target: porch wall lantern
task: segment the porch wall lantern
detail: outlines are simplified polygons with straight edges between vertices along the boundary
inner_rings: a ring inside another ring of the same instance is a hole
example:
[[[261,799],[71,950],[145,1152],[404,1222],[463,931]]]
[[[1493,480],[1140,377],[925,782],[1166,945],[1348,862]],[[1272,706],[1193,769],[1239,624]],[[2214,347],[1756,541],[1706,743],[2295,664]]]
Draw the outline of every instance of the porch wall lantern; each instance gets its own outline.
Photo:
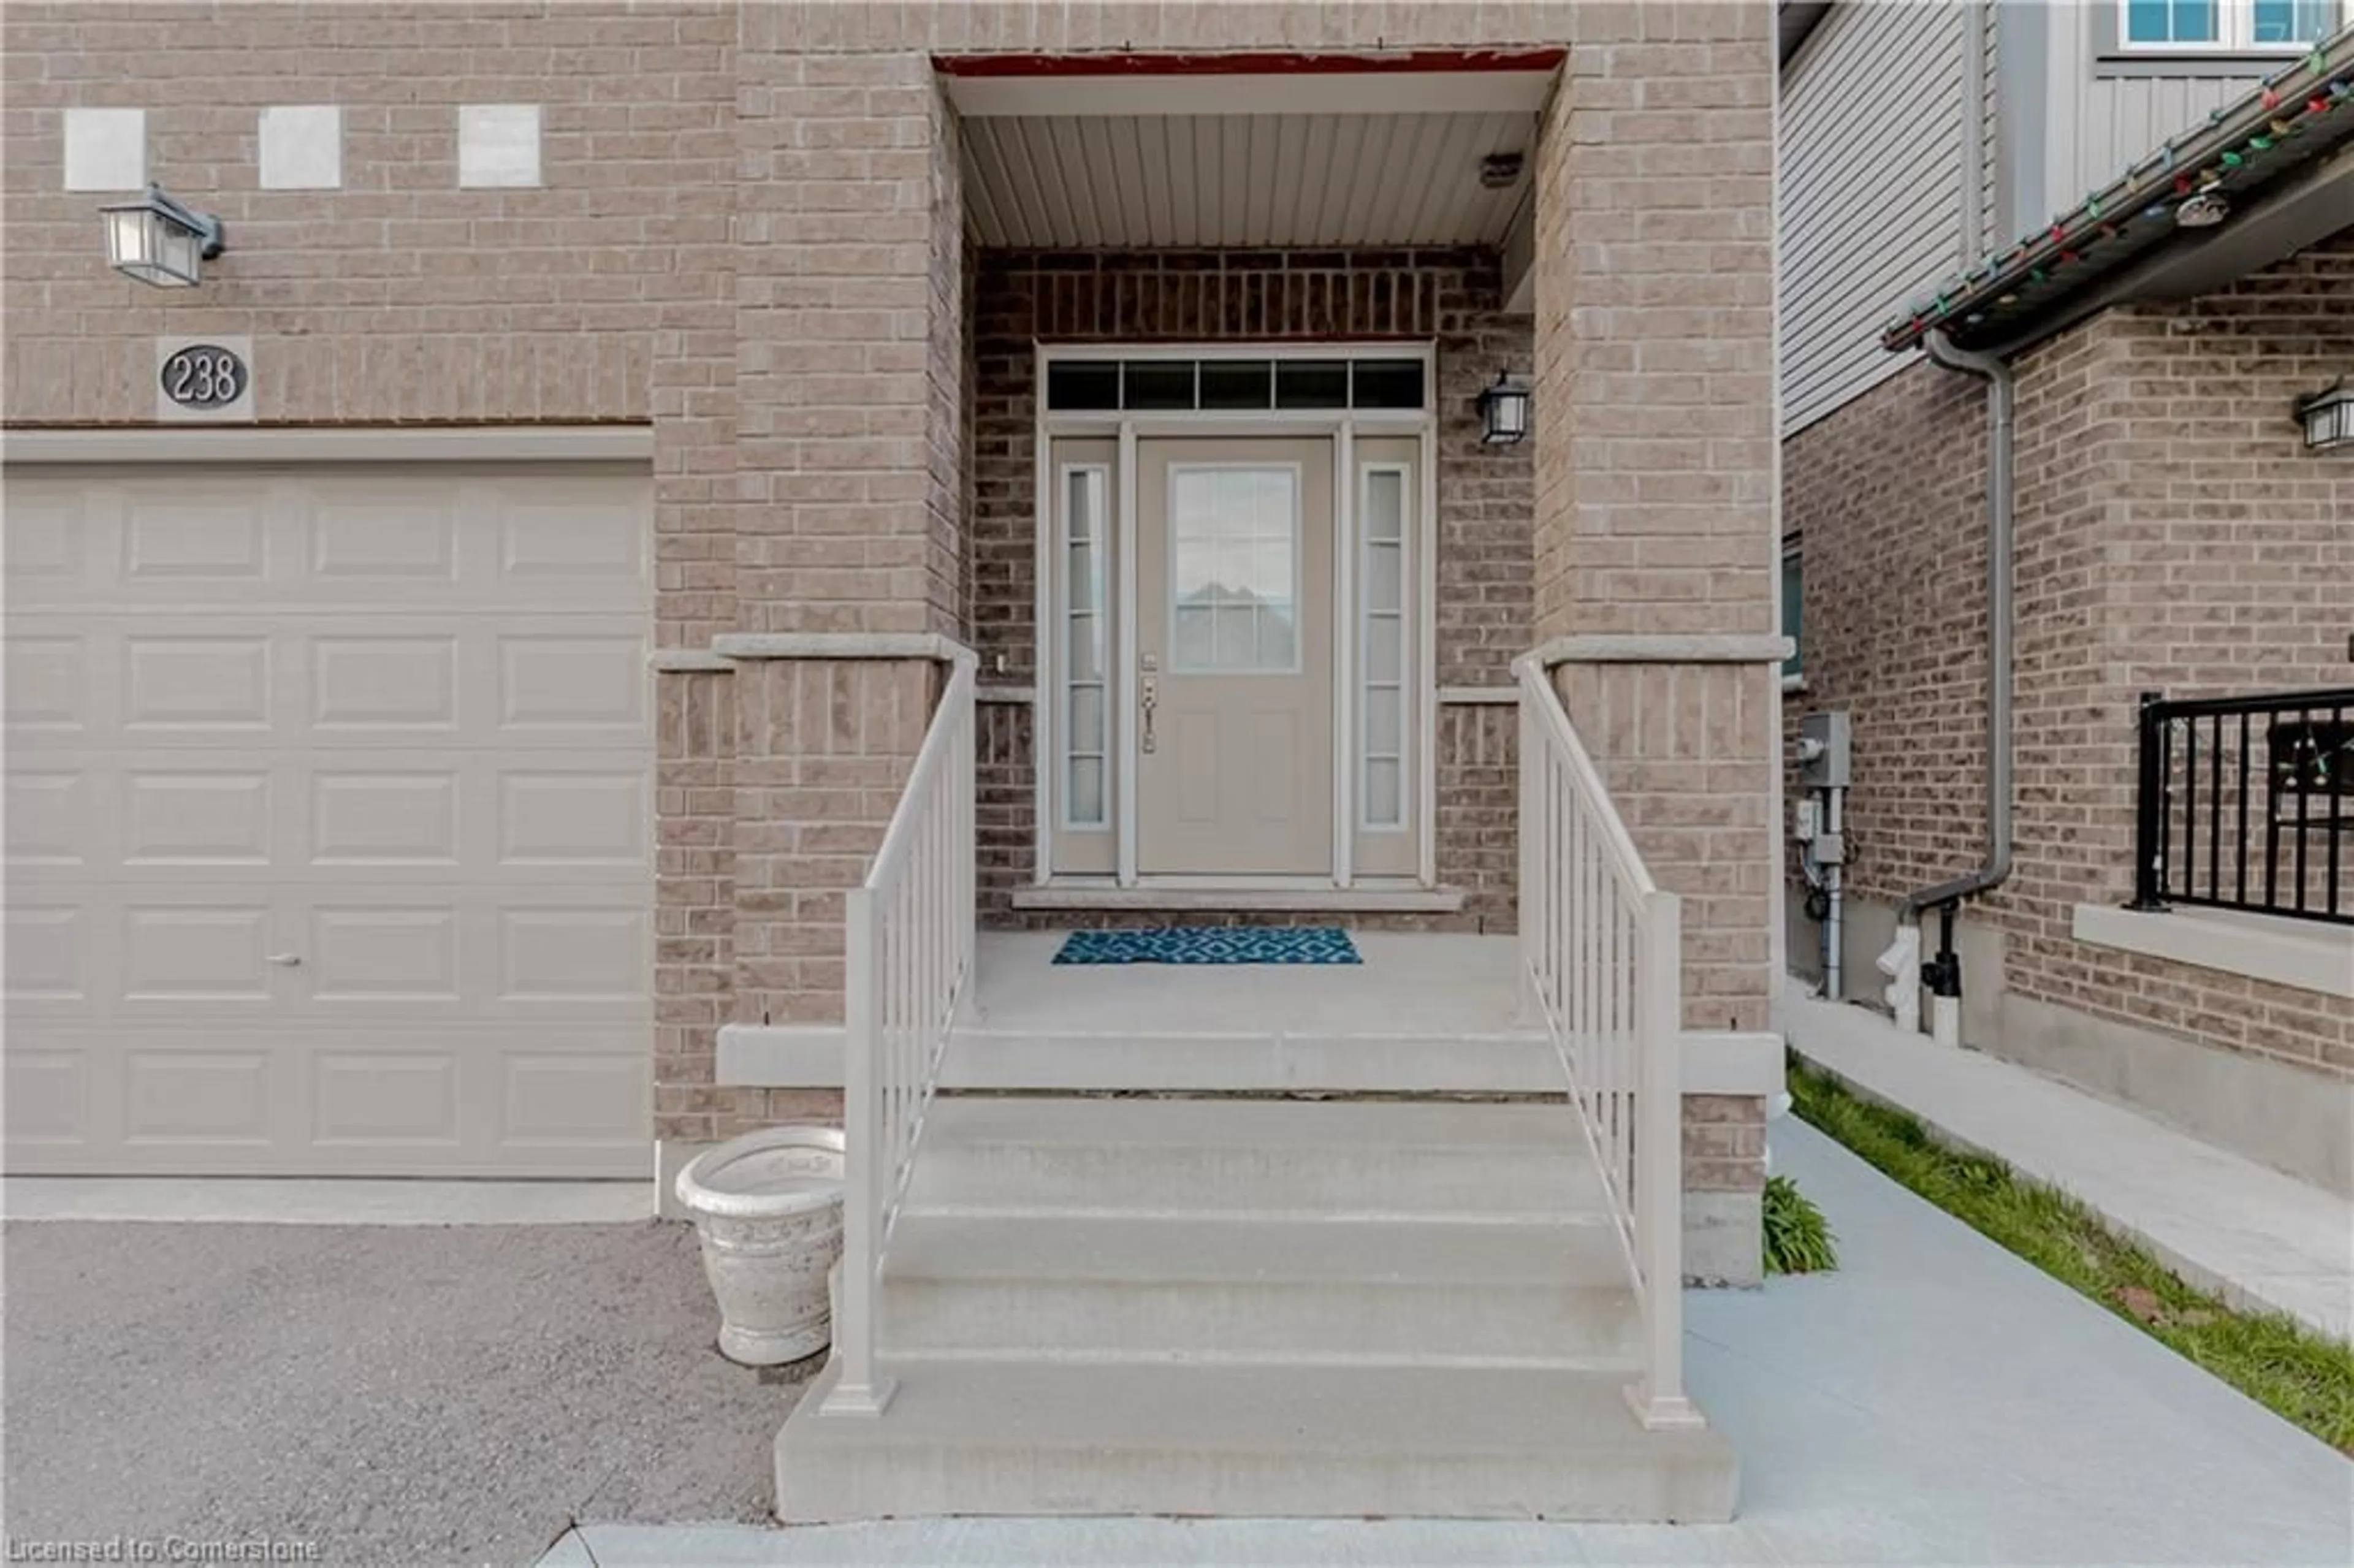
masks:
[[[2343,376],[2327,387],[2296,401],[2296,414],[2303,432],[2305,446],[2311,452],[2354,447],[2354,387]]]
[[[110,265],[123,275],[156,287],[172,288],[193,287],[201,281],[202,262],[218,257],[225,246],[225,228],[216,216],[193,211],[152,184],[138,202],[101,208]]]
[[[1482,427],[1481,441],[1484,445],[1503,446],[1517,444],[1525,439],[1529,429],[1532,391],[1527,382],[1515,380],[1500,370],[1495,382],[1481,390],[1477,402]]]

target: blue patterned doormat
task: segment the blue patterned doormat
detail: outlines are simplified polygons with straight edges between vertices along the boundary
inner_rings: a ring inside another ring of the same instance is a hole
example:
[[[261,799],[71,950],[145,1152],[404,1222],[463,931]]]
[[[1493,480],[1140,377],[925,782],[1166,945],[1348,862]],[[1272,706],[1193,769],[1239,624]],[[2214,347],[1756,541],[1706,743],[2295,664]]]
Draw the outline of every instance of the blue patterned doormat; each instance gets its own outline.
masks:
[[[1347,932],[1338,927],[1228,927],[1078,931],[1070,934],[1055,957],[1054,964],[1097,965],[1167,964],[1173,965],[1355,965],[1363,962]]]

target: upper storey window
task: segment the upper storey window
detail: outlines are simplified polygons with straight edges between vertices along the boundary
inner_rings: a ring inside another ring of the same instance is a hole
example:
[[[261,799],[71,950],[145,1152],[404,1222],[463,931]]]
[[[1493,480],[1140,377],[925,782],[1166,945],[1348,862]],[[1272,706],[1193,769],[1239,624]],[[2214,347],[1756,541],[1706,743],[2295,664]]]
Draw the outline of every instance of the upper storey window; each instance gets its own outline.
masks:
[[[2282,51],[2296,49],[2333,35],[2349,21],[2349,0],[2119,0],[2121,17],[2118,41],[2124,52],[2163,55],[2173,52]]]

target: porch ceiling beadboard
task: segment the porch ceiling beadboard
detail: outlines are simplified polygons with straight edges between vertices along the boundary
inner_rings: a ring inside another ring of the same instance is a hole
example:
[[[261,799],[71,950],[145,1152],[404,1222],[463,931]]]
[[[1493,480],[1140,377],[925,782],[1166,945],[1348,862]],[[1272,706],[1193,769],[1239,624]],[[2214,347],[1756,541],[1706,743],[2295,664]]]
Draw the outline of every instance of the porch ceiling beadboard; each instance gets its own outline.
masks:
[[[1481,184],[1481,161],[1493,153],[1530,153],[1536,143],[1536,115],[1524,110],[1444,112],[995,117],[969,120],[963,128],[967,209],[974,235],[985,246],[1022,248],[1292,247],[1500,244],[1530,192],[1525,168],[1500,188]]]

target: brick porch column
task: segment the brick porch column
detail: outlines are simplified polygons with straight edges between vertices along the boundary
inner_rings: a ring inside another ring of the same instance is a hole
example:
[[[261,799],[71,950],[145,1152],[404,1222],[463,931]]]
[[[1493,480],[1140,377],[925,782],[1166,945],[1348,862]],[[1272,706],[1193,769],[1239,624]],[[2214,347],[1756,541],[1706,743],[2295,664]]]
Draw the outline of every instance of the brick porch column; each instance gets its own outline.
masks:
[[[1774,47],[1770,6],[1720,5],[1631,15],[1602,6],[1585,12],[1536,153],[1536,632],[1561,658],[1555,682],[1654,874],[1684,899],[1685,1028],[1755,1033],[1768,1028],[1778,685],[1770,649],[1776,630],[1772,279]],[[1755,1278],[1763,1145],[1762,1098],[1694,1095],[1686,1104],[1688,1268],[1705,1277]]]
[[[666,922],[706,915],[726,932],[678,947],[695,964],[663,964],[666,1028],[657,1067],[657,1134],[668,1143],[697,1144],[788,1118],[839,1117],[839,1094],[716,1087],[715,1045],[719,1024],[838,1026],[843,1017],[843,893],[864,876],[928,722],[945,650],[964,630],[964,263],[957,126],[923,51],[816,49],[794,6],[746,5],[739,18],[733,533],[726,569],[734,624],[712,639],[710,671],[666,676],[661,850]]]

